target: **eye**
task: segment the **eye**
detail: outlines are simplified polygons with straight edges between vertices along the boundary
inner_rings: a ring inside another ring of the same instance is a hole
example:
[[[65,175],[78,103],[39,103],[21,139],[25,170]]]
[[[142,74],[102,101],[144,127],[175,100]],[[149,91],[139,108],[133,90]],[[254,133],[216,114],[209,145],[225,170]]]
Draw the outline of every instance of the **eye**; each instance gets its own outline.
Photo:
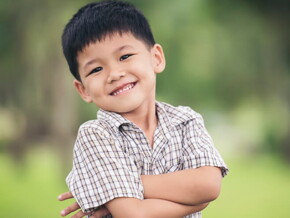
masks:
[[[102,67],[97,67],[95,68],[91,71],[89,72],[87,76],[88,76],[94,73],[97,73],[103,69]]]
[[[128,58],[134,54],[127,54],[125,55],[124,55],[120,57],[120,61],[126,60]]]

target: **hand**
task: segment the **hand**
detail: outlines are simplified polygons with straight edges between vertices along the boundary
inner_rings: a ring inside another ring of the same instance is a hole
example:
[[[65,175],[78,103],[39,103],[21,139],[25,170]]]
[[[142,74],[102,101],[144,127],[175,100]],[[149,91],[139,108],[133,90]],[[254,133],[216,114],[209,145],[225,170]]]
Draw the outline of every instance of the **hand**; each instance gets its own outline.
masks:
[[[97,210],[90,213],[85,213],[81,210],[78,209],[80,209],[80,207],[77,202],[74,202],[74,203],[70,205],[61,211],[61,216],[65,216],[74,212],[80,210],[75,214],[70,218],[81,218],[85,216],[89,215],[90,218],[101,218],[104,216],[109,214],[109,212],[105,206],[102,206],[97,209]],[[73,196],[71,192],[65,192],[67,193],[63,193],[57,197],[61,201],[62,201],[73,198]]]

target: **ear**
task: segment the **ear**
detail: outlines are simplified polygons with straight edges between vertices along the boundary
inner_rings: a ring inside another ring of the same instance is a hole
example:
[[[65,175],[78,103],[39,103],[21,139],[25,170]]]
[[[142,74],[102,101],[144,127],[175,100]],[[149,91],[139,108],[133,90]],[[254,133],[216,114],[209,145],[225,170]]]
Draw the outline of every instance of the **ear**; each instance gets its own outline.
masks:
[[[80,95],[83,100],[88,103],[91,103],[92,102],[92,98],[90,96],[87,92],[82,82],[79,81],[75,79],[74,82],[73,81],[75,87],[77,91]]]
[[[154,67],[155,73],[161,73],[165,68],[166,63],[164,53],[161,45],[159,44],[155,44],[152,49],[154,61]]]

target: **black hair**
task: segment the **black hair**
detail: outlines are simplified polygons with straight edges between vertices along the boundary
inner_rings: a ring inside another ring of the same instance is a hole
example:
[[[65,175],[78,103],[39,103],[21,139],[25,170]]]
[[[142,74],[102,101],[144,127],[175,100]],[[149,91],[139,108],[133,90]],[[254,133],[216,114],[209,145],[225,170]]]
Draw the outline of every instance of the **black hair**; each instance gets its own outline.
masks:
[[[77,80],[81,81],[78,69],[77,55],[89,44],[103,39],[107,36],[114,33],[121,33],[119,34],[130,32],[137,38],[143,41],[147,46],[152,47],[155,43],[155,41],[148,22],[144,15],[130,3],[112,0],[107,0],[99,2],[90,3],[79,9],[78,11],[71,19],[65,27],[62,37],[62,44],[63,52],[69,66],[70,71]]]

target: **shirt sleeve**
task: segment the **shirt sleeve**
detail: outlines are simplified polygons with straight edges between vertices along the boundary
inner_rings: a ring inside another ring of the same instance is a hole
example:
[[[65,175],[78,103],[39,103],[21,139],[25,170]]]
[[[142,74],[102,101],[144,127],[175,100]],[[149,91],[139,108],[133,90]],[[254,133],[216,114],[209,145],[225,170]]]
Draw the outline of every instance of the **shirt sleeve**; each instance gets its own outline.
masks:
[[[69,188],[81,208],[85,212],[89,212],[111,200],[118,197],[131,197],[141,199],[143,199],[143,189],[140,177],[137,170],[115,140],[111,136],[106,136],[95,128],[80,128],[74,148],[73,167],[66,180]]]
[[[194,112],[194,119],[190,120],[187,124],[185,135],[184,162],[184,168],[188,169],[191,168],[196,168],[204,166],[215,166],[220,168],[223,176],[224,176],[228,173],[228,169],[225,163],[217,149],[214,146],[212,139],[209,134],[205,127],[203,119],[200,114]]]

